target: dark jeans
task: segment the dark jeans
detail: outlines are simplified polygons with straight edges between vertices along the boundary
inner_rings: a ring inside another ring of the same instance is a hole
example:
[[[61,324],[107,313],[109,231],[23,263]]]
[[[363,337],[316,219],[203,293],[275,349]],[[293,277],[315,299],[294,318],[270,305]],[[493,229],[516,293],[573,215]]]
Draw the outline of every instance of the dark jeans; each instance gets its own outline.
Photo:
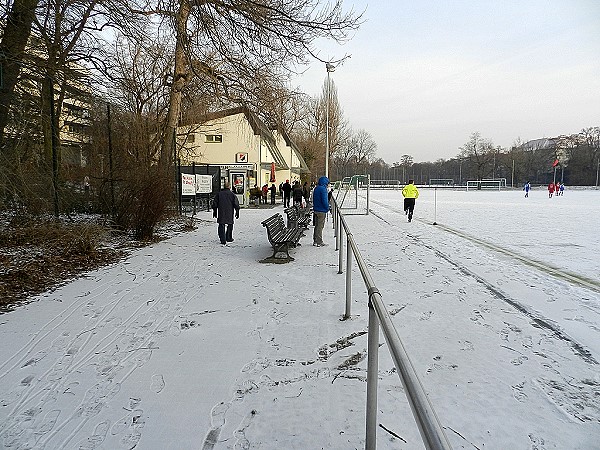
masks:
[[[408,219],[411,220],[412,218],[415,205],[415,198],[405,198],[404,201],[404,211],[408,213]]]
[[[232,236],[233,228],[233,224],[226,224],[219,223],[218,226],[218,233],[221,244],[225,244],[227,242],[232,242],[233,240]]]

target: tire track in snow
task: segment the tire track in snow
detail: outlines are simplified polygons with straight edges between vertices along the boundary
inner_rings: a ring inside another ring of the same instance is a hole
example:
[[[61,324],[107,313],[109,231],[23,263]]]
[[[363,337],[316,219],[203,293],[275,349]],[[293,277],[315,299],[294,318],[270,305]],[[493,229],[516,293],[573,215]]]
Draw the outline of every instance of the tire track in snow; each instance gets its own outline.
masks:
[[[583,276],[559,269],[548,264],[522,255],[484,240],[442,224],[438,222],[436,227],[470,241],[486,248],[511,257],[529,266],[560,279],[595,291],[600,293],[600,282]],[[386,208],[392,212],[400,214],[400,211],[389,207],[389,206],[379,202],[371,200],[378,205]],[[424,224],[430,224],[429,222],[422,219],[414,219]],[[372,210],[370,210],[375,216],[385,221],[382,217]]]
[[[463,265],[457,262],[431,245],[424,242],[420,237],[406,233],[407,236],[419,244],[430,250],[437,256],[446,261],[457,269],[462,273],[474,279],[483,285],[497,298],[503,301],[532,320],[540,328],[546,329],[559,339],[569,343],[575,354],[579,356],[586,362],[590,364],[598,364],[598,362],[585,347],[563,331],[559,326],[554,324],[548,319],[541,316],[511,297],[506,293],[483,277],[473,272]],[[371,209],[370,211],[373,215],[390,226],[397,227],[397,224],[387,220]],[[374,202],[394,212],[399,212],[394,210],[386,205]],[[420,220],[424,223],[428,223],[427,222]]]

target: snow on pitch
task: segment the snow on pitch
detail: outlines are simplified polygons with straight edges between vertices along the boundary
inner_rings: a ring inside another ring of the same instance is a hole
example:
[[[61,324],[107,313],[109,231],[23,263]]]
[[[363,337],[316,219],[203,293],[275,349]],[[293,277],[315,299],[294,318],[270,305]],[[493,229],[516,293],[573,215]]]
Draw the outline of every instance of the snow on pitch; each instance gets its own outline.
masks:
[[[234,230],[235,243],[221,248],[215,226],[207,212],[197,230],[139,250],[124,262],[94,272],[0,318],[0,445],[4,448],[277,449],[364,448],[367,297],[358,272],[353,277],[353,317],[340,322],[344,307],[345,277],[337,274],[337,255],[329,222],[324,235],[329,247],[313,248],[309,229],[302,246],[291,251],[296,261],[281,266],[257,263],[271,253],[261,220],[282,207],[271,210],[243,210]],[[600,221],[600,191],[567,191],[562,198],[550,199],[535,189],[526,200],[521,192],[471,192],[422,190],[412,224],[405,223],[399,191],[372,191],[371,215],[346,218],[453,448],[520,449],[594,449],[600,435],[600,292],[600,243],[596,226]],[[380,367],[378,448],[422,449],[422,443],[385,343],[380,349]]]

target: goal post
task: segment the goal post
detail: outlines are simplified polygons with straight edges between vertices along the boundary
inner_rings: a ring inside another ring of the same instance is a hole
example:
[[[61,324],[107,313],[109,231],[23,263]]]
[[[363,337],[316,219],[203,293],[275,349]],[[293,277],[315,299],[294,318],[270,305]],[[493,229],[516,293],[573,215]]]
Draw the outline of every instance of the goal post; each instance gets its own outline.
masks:
[[[434,178],[429,180],[429,185],[432,186],[454,186],[455,182],[454,183],[454,179],[444,178]]]
[[[369,175],[354,175],[345,177],[340,181],[334,182],[334,197],[339,209],[346,215],[369,214],[369,198],[370,184],[371,180]]]
[[[506,188],[506,178],[499,178],[501,179],[487,180],[468,180],[466,183],[466,191],[473,190],[501,190],[502,188]]]

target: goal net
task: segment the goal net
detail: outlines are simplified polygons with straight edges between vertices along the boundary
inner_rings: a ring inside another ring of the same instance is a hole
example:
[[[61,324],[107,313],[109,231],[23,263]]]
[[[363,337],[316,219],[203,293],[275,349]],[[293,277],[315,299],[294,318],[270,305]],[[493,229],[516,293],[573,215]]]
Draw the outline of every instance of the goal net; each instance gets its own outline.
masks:
[[[473,190],[501,190],[502,188],[506,188],[506,178],[499,178],[501,179],[487,180],[468,180],[466,184],[466,191]]]
[[[432,186],[454,186],[454,179],[451,179],[440,178],[436,179],[430,179],[429,181],[429,185]]]

